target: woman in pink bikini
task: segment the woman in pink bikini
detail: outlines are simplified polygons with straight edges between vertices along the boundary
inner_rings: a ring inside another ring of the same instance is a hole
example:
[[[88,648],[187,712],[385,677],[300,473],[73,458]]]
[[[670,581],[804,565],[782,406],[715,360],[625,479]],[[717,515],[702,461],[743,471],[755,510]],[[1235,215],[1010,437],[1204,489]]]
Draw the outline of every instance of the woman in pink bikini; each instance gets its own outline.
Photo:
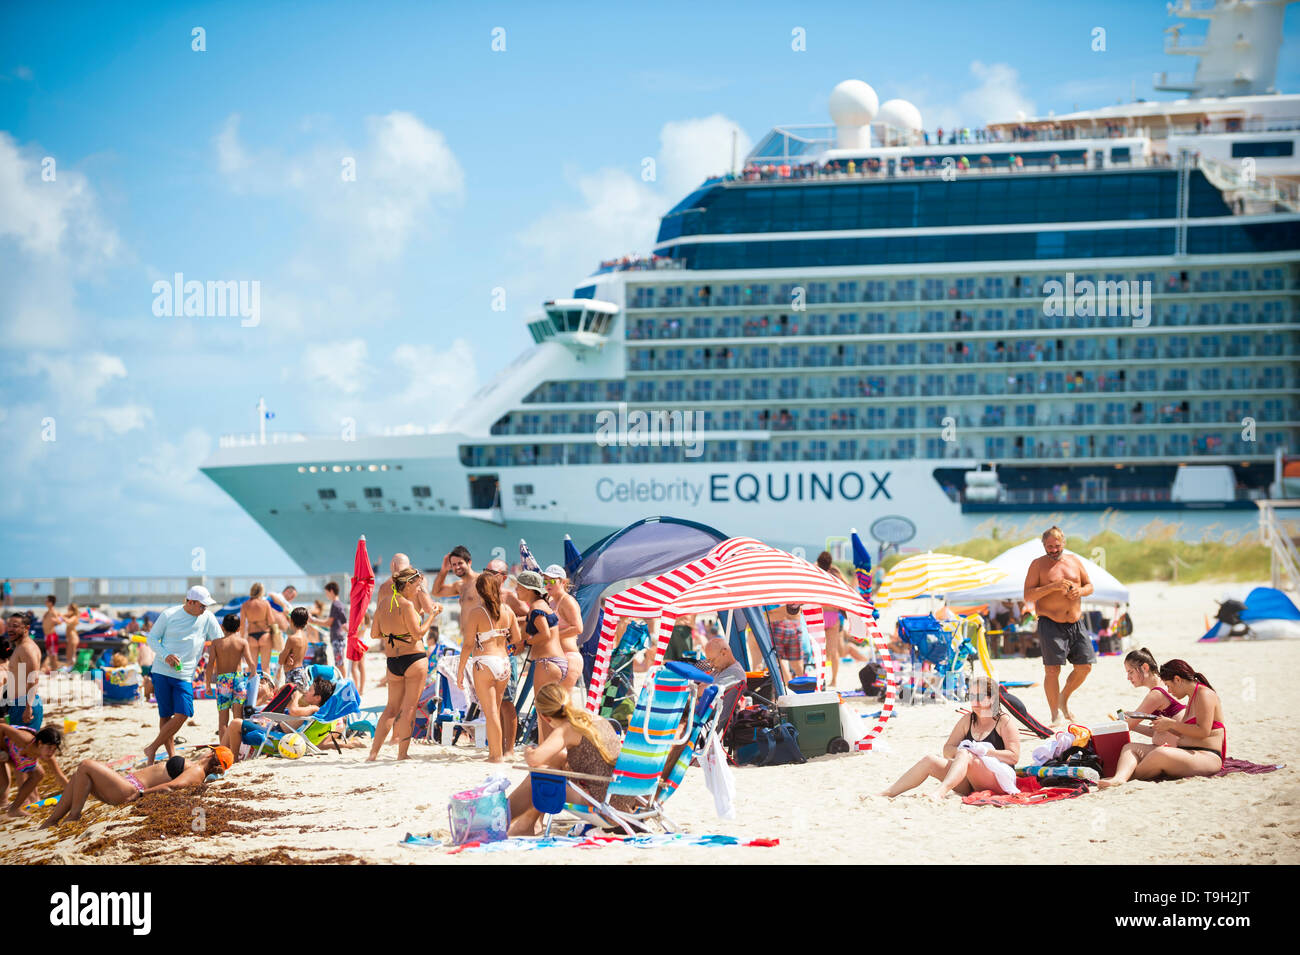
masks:
[[[1148,649],[1142,648],[1128,653],[1124,661],[1125,671],[1130,683],[1135,687],[1143,687],[1148,691],[1134,712],[1161,717],[1174,718],[1183,711],[1184,705],[1161,685],[1158,663]],[[1154,731],[1149,722],[1139,719],[1127,718],[1127,722],[1130,732],[1149,737],[1153,737]],[[1155,741],[1158,745],[1163,742],[1176,742],[1173,738],[1163,738]]]
[[[1152,725],[1153,744],[1129,743],[1121,750],[1115,775],[1099,783],[1102,788],[1118,786],[1131,779],[1152,780],[1162,775],[1174,778],[1215,775],[1222,769],[1226,756],[1226,733],[1221,700],[1203,675],[1196,671],[1185,661],[1176,659],[1167,662],[1159,669],[1159,675],[1172,695],[1187,702],[1179,718],[1159,717]]]

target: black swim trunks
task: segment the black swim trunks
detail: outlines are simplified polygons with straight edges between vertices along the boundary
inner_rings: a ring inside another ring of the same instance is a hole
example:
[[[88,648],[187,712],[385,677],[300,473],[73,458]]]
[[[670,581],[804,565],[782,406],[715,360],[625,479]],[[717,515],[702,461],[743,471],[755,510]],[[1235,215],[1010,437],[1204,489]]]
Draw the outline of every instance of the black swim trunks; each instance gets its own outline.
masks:
[[[1038,637],[1044,666],[1063,666],[1067,661],[1072,664],[1092,664],[1096,662],[1096,655],[1091,638],[1080,621],[1069,623],[1060,623],[1042,615],[1038,617]]]

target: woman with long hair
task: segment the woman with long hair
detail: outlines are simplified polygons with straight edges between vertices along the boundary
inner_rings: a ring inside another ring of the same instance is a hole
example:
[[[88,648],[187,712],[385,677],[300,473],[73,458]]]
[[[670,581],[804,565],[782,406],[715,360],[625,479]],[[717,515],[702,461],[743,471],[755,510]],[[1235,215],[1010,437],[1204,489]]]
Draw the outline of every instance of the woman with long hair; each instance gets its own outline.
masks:
[[[913,789],[930,777],[941,780],[941,785],[930,797],[937,801],[954,791],[963,796],[975,791],[1001,789],[995,772],[983,763],[983,758],[988,757],[1005,764],[1012,773],[1020,754],[1019,732],[1001,707],[997,684],[981,675],[971,681],[971,713],[958,720],[942,750],[942,756],[928,755],[918,762],[881,795],[891,798]],[[964,741],[976,745],[963,746]]]
[[[1131,779],[1152,780],[1162,775],[1174,778],[1215,775],[1221,770],[1226,759],[1226,731],[1221,700],[1206,678],[1185,661],[1175,658],[1159,668],[1159,675],[1175,699],[1188,701],[1177,718],[1161,717],[1154,720],[1152,727],[1153,743],[1129,743],[1121,750],[1115,774],[1099,783],[1102,788],[1119,786]]]
[[[65,818],[70,822],[79,821],[86,800],[92,794],[108,805],[119,805],[137,800],[144,795],[200,786],[210,774],[221,775],[233,763],[233,754],[225,746],[217,746],[205,757],[190,759],[178,755],[123,774],[118,773],[106,764],[95,760],[84,760],[72,774],[54,810],[41,824],[39,828],[53,827]]]
[[[55,758],[64,741],[62,730],[54,726],[46,726],[36,732],[26,727],[0,724],[0,802],[7,798],[10,782],[17,785],[16,797],[8,807],[7,814],[14,817],[26,814],[26,805],[37,789],[45,774],[45,770],[41,763],[48,764],[65,790],[69,780]]]
[[[1159,717],[1175,717],[1184,710],[1184,705],[1172,696],[1161,684],[1158,664],[1149,649],[1141,648],[1127,653],[1124,662],[1127,677],[1132,686],[1146,688],[1148,692],[1134,712]],[[1142,719],[1126,718],[1130,732],[1149,737],[1155,735],[1152,727]],[[1175,742],[1173,737],[1155,741],[1158,745],[1162,742]]]
[[[462,646],[457,677],[457,684],[464,689],[466,669],[470,670],[475,694],[484,718],[489,749],[489,763],[503,762],[504,744],[501,710],[503,697],[511,673],[508,646],[519,640],[518,623],[514,613],[502,606],[499,577],[490,571],[478,574],[475,587],[481,603],[472,606],[468,620],[461,620]]]
[[[556,769],[610,778],[621,749],[621,741],[610,722],[573,703],[567,690],[558,682],[545,685],[536,691],[535,701],[540,723],[548,727],[548,733],[538,745],[525,750],[525,759],[529,767],[540,769]],[[509,796],[511,819],[509,835],[534,835],[541,815],[532,807],[531,780],[526,778]],[[609,784],[584,779],[581,786],[593,799],[602,800],[606,794]],[[610,804],[616,809],[634,810],[636,802],[626,797],[614,797]],[[576,793],[571,796],[571,801],[584,802]]]
[[[562,647],[559,634],[560,617],[552,609],[546,598],[546,586],[539,572],[525,570],[520,572],[515,579],[517,596],[528,609],[524,620],[523,639],[530,649],[533,671],[533,683],[534,693],[550,683],[560,683],[567,677],[570,663]]]
[[[388,701],[378,723],[367,761],[374,761],[394,725],[399,760],[407,759],[416,705],[427,678],[428,664],[425,637],[439,612],[438,606],[421,622],[416,610],[418,594],[424,577],[416,568],[407,567],[393,575],[393,586],[376,610],[371,631],[371,641],[381,641],[386,660]]]

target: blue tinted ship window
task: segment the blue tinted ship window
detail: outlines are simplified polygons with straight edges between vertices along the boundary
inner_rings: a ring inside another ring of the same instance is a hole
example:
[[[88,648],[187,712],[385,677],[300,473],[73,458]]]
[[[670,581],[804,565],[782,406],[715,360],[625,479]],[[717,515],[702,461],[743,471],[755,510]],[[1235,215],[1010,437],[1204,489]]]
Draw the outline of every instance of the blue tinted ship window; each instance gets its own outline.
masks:
[[[575,289],[573,296],[576,299],[594,299],[595,289],[595,285],[590,285]]]
[[[1233,142],[1232,147],[1232,158],[1257,157],[1288,157],[1294,155],[1294,143],[1290,141],[1270,141],[1266,142]]]

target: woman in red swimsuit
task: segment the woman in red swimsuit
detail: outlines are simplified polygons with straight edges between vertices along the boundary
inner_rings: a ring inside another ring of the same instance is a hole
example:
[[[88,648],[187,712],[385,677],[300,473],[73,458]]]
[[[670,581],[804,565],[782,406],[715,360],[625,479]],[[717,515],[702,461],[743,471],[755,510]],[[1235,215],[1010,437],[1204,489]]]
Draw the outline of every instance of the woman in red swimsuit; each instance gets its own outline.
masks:
[[[1162,717],[1175,718],[1183,711],[1184,705],[1161,685],[1158,664],[1149,650],[1143,648],[1129,652],[1124,661],[1126,674],[1132,686],[1144,688],[1148,691],[1134,712]],[[1130,732],[1149,737],[1154,736],[1154,730],[1148,722],[1131,718],[1126,720]],[[1168,733],[1153,741],[1158,745],[1177,742]]]
[[[1196,671],[1185,661],[1176,659],[1166,662],[1158,672],[1174,698],[1188,700],[1179,718],[1161,717],[1153,722],[1153,739],[1159,739],[1166,734],[1177,742],[1162,745],[1129,743],[1121,751],[1115,775],[1100,782],[1102,788],[1121,785],[1130,779],[1151,780],[1163,775],[1174,778],[1214,775],[1220,771],[1226,758],[1226,730],[1220,698],[1203,675]]]

